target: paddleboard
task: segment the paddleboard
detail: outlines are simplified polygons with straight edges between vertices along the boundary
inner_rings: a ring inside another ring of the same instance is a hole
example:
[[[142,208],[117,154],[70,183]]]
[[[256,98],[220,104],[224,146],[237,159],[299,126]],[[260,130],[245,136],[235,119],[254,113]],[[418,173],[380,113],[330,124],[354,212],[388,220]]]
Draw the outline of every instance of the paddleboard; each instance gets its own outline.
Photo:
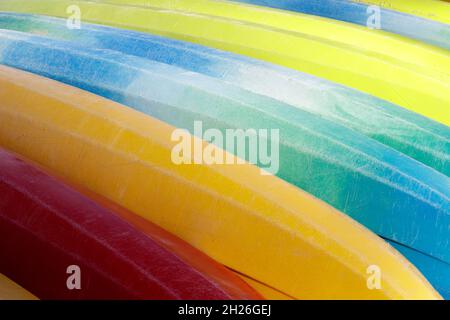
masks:
[[[83,21],[105,24],[177,38],[250,56],[292,68],[361,90],[448,125],[450,121],[450,97],[446,94],[450,89],[447,73],[439,73],[435,70],[388,58],[366,53],[356,48],[318,39],[310,35],[297,32],[289,32],[266,26],[244,21],[195,13],[156,8],[133,6],[122,6],[96,2],[43,0],[38,2],[22,0],[0,2],[0,10],[34,13],[70,18],[66,11],[70,5],[76,5],[83,13]]]
[[[262,174],[257,167],[245,164],[237,165],[177,165],[170,159],[174,143],[171,138],[175,128],[102,98],[44,78],[6,67],[0,67],[0,115],[4,120],[0,130],[0,144],[46,167],[69,181],[83,186],[150,220],[188,242],[231,269],[295,298],[348,298],[435,299],[440,297],[411,264],[384,242],[359,224],[313,197],[275,177]],[[367,269],[374,264],[383,270],[383,287],[379,290],[371,290],[367,284]],[[194,137],[191,144],[206,144]]]

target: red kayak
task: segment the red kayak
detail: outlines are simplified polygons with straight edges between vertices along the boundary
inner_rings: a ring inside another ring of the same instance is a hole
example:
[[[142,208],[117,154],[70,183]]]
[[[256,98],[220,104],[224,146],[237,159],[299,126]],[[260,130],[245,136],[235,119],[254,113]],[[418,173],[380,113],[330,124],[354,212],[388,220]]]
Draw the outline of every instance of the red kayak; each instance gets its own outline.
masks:
[[[0,272],[42,299],[261,299],[259,295],[236,275],[181,240],[150,223],[100,197],[95,196],[97,203],[36,166],[12,153],[0,149]]]

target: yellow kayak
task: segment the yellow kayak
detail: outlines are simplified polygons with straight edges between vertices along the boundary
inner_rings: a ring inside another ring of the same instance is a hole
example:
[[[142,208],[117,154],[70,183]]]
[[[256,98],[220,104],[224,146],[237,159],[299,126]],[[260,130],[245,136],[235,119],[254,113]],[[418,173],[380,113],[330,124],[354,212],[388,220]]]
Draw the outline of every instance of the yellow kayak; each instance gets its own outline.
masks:
[[[259,282],[245,276],[241,275],[240,275],[243,280],[245,281],[258,292],[266,299],[271,300],[293,300],[295,299],[275,289],[269,287]]]
[[[0,67],[0,145],[41,164],[68,181],[88,188],[151,221],[178,236],[236,272],[293,298],[321,299],[440,299],[439,295],[412,265],[385,242],[351,219],[308,194],[273,176],[262,175],[259,168],[246,164],[224,165],[176,165],[171,158],[172,149],[178,143],[170,140],[175,128],[110,101],[58,82],[6,67]],[[220,150],[196,138],[191,138],[192,145]],[[374,275],[379,286],[372,286]],[[379,269],[378,273],[372,275],[373,268]]]
[[[0,300],[37,300],[37,298],[32,294],[5,276],[0,273]]]
[[[83,16],[82,20],[152,33],[189,41],[250,56],[292,68],[358,89],[384,99],[450,126],[450,87],[448,61],[448,51],[380,32],[370,32],[359,27],[321,18],[313,19],[300,14],[284,12],[269,19],[275,10],[232,4],[236,10],[222,10],[221,3],[208,0],[208,5],[193,6],[192,12],[174,10],[164,6],[179,6],[187,10],[181,2],[156,1],[160,7],[136,6],[124,6],[94,2],[42,0],[42,1],[10,0],[0,2],[0,10],[68,17],[66,10],[71,3],[80,7]],[[393,51],[397,43],[403,50],[395,50],[405,56],[401,59],[385,53]],[[326,21],[328,27],[318,27],[318,23]],[[362,41],[365,35],[376,42]],[[440,61],[441,71],[437,71],[436,59]],[[352,40],[353,46],[348,43],[354,34],[358,41]],[[386,49],[375,51],[378,44]],[[251,10],[257,10],[258,14],[254,18]],[[340,42],[332,39],[336,33]],[[331,33],[326,37],[327,31],[336,29]],[[360,40],[363,45],[356,45]],[[212,16],[214,10],[216,16]]]
[[[381,6],[381,7],[414,15],[429,19],[448,24],[450,24],[450,4],[445,2],[449,0],[442,1],[436,0],[355,0],[355,2],[360,2],[368,4]],[[411,26],[412,28],[415,26]]]
[[[216,0],[100,0],[97,2],[124,5],[139,6],[145,8],[155,8],[180,11],[241,21],[261,25],[272,28],[311,36],[319,41],[348,46],[353,50],[358,50],[363,54],[367,54],[397,64],[410,64],[422,70],[434,69],[438,78],[440,73],[450,75],[450,51],[429,45],[419,43],[415,40],[406,38],[395,34],[379,30],[375,32],[368,32],[367,26],[360,26],[322,17],[248,4]]]

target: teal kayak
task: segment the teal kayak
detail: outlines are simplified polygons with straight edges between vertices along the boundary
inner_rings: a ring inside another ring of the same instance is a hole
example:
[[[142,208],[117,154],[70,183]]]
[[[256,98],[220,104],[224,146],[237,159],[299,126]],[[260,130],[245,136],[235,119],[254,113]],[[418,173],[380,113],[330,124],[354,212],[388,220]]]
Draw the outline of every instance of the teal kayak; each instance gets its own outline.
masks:
[[[2,30],[0,34],[0,63],[39,74],[76,86],[116,101],[181,128],[194,132],[194,121],[201,121],[205,129],[218,129],[221,133],[230,128],[245,129],[279,129],[279,163],[269,168],[262,162],[255,163],[266,170],[274,169],[274,174],[325,201],[354,218],[381,236],[417,251],[429,265],[441,260],[445,265],[450,262],[449,247],[450,203],[450,183],[448,177],[366,136],[297,107],[271,97],[253,92],[231,82],[153,59],[129,55],[109,49],[95,47],[95,41],[65,41],[21,32]],[[436,271],[435,278],[442,277],[443,269]],[[269,144],[273,145],[274,141],[267,137]],[[177,56],[172,53],[173,60],[177,60]]]
[[[450,128],[387,102],[349,88],[299,72],[241,56],[193,44],[146,34],[83,23],[83,28],[79,30],[66,29],[66,21],[62,19],[22,14],[0,13],[0,28],[36,34],[43,34],[51,38],[75,42],[98,49],[112,50],[172,65],[234,84],[259,95],[267,96],[349,128],[391,147],[445,174],[450,176]]]

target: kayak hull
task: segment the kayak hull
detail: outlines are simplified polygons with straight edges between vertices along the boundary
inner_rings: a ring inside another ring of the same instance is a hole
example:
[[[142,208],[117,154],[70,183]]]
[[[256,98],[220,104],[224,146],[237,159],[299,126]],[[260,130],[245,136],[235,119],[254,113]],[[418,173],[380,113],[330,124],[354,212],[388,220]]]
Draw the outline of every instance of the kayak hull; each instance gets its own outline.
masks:
[[[83,20],[167,36],[254,57],[260,59],[308,73],[349,86],[391,102],[447,125],[450,124],[450,109],[442,106],[450,105],[450,99],[445,93],[449,91],[448,73],[442,73],[430,68],[402,62],[401,60],[385,57],[381,59],[375,54],[366,55],[364,50],[357,50],[352,47],[334,44],[329,41],[319,41],[307,35],[285,31],[232,19],[157,8],[133,6],[120,6],[94,2],[74,1],[56,1],[48,0],[36,2],[14,0],[0,2],[0,10],[23,12],[66,17],[66,9],[69,4],[78,5],[83,13]],[[449,59],[443,58],[448,63]]]
[[[327,202],[359,221],[381,236],[414,248],[425,254],[448,262],[448,251],[444,244],[436,247],[436,243],[445,244],[449,235],[446,227],[449,208],[448,196],[450,188],[450,179],[404,156],[349,130],[287,105],[249,93],[222,82],[161,63],[123,56],[109,51],[105,54],[75,45],[37,37],[13,42],[14,34],[2,39],[4,48],[1,60],[5,63],[76,86],[124,104],[146,114],[195,133],[194,121],[201,121],[204,129],[218,129],[224,137],[228,128],[279,129],[279,170],[276,175]],[[327,176],[327,184],[323,184],[323,176]],[[103,70],[102,74],[95,73],[97,69]],[[404,221],[415,221],[414,225]],[[265,167],[258,161],[257,166]],[[436,226],[435,220],[442,221]],[[154,82],[159,86],[150,86]]]
[[[37,162],[72,182],[84,186],[154,222],[185,240],[233,270],[263,283],[295,298],[426,298],[440,297],[416,270],[394,250],[358,224],[325,204],[272,176],[262,176],[257,168],[248,165],[230,166],[213,165],[207,166],[178,166],[170,160],[172,128],[151,118],[146,117],[108,101],[58,83],[8,68],[1,67],[0,113],[6,124],[0,128],[0,144]],[[382,290],[369,290],[366,283],[366,271],[369,261],[389,273]],[[74,164],[84,169],[73,171]],[[173,197],[173,190],[178,190],[178,197]],[[177,217],[168,212],[180,212]]]
[[[4,150],[0,150],[0,188],[2,195],[0,210],[1,250],[0,271],[10,276],[42,299],[209,299],[254,298],[259,296],[251,290],[230,290],[229,294],[223,285],[208,275],[201,274],[199,270],[206,270],[204,263],[201,268],[194,268],[160,245],[151,238],[133,228],[114,213],[108,210],[13,154]],[[222,275],[222,281],[233,279],[237,287],[247,288],[238,277]],[[163,236],[163,232],[159,231],[159,242],[172,239]]]

